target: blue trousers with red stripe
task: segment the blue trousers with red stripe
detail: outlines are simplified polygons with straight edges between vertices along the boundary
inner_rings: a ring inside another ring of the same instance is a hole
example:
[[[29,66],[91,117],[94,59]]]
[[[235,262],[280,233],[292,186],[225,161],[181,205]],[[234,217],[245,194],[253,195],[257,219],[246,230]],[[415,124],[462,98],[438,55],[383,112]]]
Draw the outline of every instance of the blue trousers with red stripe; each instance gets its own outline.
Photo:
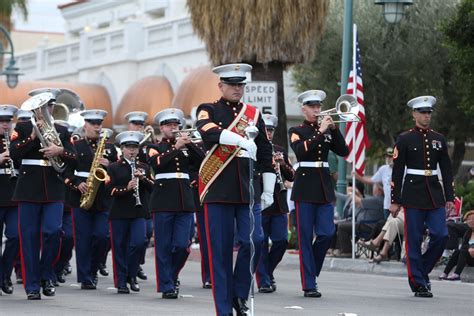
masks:
[[[331,203],[321,204],[302,202],[295,202],[296,209],[299,249],[300,267],[300,271],[303,290],[312,290],[317,288],[316,277],[318,277],[322,268],[326,253],[329,247],[335,231],[334,219],[334,207]],[[316,239],[313,238],[316,234]]]
[[[71,212],[64,212],[63,214],[61,232],[61,247],[59,259],[56,263],[54,268],[56,275],[62,273],[62,272],[71,259],[74,246],[73,232],[72,221],[72,216]]]
[[[80,283],[92,284],[93,280],[93,275],[96,275],[100,264],[103,260],[104,255],[107,251],[109,234],[108,215],[108,211],[101,211],[94,209],[86,210],[79,208],[73,208],[73,223],[76,254],[77,276],[77,281]]]
[[[226,315],[232,313],[232,303],[234,297],[247,299],[249,294],[251,283],[250,265],[251,255],[250,232],[251,231],[249,205],[243,204],[205,203],[205,210],[206,232],[208,242],[209,258],[214,299],[217,315]],[[263,233],[261,219],[261,210],[260,205],[256,204],[253,210],[253,214],[255,219],[254,226],[254,231],[252,237],[255,246],[254,265],[254,269],[259,259],[263,237]],[[236,224],[236,231],[239,247],[234,269],[233,268],[233,263],[234,221]]]
[[[60,234],[62,221],[63,207],[63,202],[41,203],[19,202],[18,212],[20,243],[23,283],[27,293],[40,290],[40,280],[54,280],[54,271],[53,266],[58,257],[60,250]]]
[[[409,284],[413,292],[420,286],[426,286],[429,281],[428,276],[443,253],[448,237],[448,232],[445,217],[445,208],[439,208],[430,210],[426,210],[407,208],[405,212],[405,242],[407,257],[407,268]],[[421,246],[425,229],[425,224],[428,229],[430,238],[426,252],[422,255],[421,250]]]
[[[153,219],[151,218],[149,219],[145,219],[146,223],[146,242],[145,240],[146,245],[141,252],[140,257],[140,265],[141,265],[145,264],[146,250],[150,242],[150,240],[153,235]]]
[[[204,212],[202,211],[200,212],[196,212],[196,218],[198,235],[200,248],[201,260],[201,275],[202,283],[211,282],[208,251],[208,246],[206,234],[205,223],[205,219]]]
[[[281,215],[262,216],[262,224],[264,235],[260,260],[257,269],[257,283],[258,287],[266,286],[270,286],[274,278],[273,273],[278,264],[282,260],[288,245],[288,214],[279,214]],[[272,242],[271,250],[269,248],[269,238]]]
[[[157,212],[153,214],[154,223],[155,245],[155,262],[156,272],[157,292],[169,292],[175,289],[174,281],[177,275],[185,263],[188,256],[189,237],[192,221],[193,213],[187,212],[170,211],[168,212]]]
[[[143,218],[134,218],[132,219],[114,219],[110,220],[110,238],[112,246],[114,281],[115,287],[126,287],[127,277],[135,278],[138,272],[140,257],[146,245],[146,220]]]
[[[18,222],[18,207],[16,206],[14,207],[0,207],[0,245],[3,234],[5,227],[5,237],[7,238],[3,252],[3,254],[0,250],[0,286],[2,285],[5,278],[10,278],[13,270],[14,261],[17,256],[19,252],[19,245]]]

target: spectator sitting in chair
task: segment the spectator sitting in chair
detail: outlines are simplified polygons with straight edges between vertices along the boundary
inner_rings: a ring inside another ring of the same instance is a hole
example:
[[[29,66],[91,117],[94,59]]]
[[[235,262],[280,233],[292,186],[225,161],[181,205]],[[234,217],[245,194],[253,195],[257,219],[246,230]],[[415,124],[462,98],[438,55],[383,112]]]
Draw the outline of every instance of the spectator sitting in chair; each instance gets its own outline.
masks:
[[[361,198],[356,196],[355,202],[356,210],[355,214],[356,230],[356,236],[360,236],[362,234],[369,234],[377,221],[383,219],[383,189],[381,185],[376,184],[373,191],[374,196],[363,197]],[[351,218],[352,214],[351,215],[347,220],[337,223],[337,233],[336,231],[337,239],[336,246],[338,249],[334,250],[333,255],[336,257],[350,257],[352,248],[351,240],[352,236],[352,222]],[[348,199],[352,198],[351,194]],[[356,186],[358,188],[357,183]]]
[[[442,280],[446,280],[455,281],[460,280],[460,276],[463,270],[466,265],[470,266],[474,266],[474,210],[470,210],[465,214],[464,218],[464,222],[466,222],[469,227],[464,235],[460,249],[455,251],[452,256],[447,265],[443,273],[438,278]],[[455,267],[456,267],[454,272],[448,276],[449,272]]]
[[[381,231],[377,237],[373,239],[366,241],[359,240],[358,243],[361,247],[364,247],[374,251],[380,250],[379,254],[374,257],[370,262],[376,263],[380,263],[382,261],[388,261],[390,248],[395,240],[397,236],[403,236],[404,232],[404,211],[402,208],[395,219],[390,215],[387,219]],[[402,258],[403,256],[403,246],[402,248]],[[380,249],[381,245],[383,247]]]
[[[378,168],[377,172],[371,177],[366,176],[362,176],[355,172],[355,178],[360,181],[366,184],[372,185],[378,183],[383,186],[384,198],[383,209],[384,207],[384,219],[387,219],[389,215],[389,209],[391,202],[391,183],[393,163],[393,147],[388,147],[385,152],[385,164]]]

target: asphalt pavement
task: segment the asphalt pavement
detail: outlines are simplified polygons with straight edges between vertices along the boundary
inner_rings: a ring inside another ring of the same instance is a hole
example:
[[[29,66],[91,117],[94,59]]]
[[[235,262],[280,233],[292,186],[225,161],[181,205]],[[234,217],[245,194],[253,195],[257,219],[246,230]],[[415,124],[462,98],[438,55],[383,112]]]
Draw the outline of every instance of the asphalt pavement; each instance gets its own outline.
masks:
[[[326,267],[318,281],[323,298],[304,298],[301,291],[299,273],[296,264],[298,257],[294,254],[287,254],[275,275],[278,287],[277,292],[270,294],[256,293],[254,301],[255,315],[345,315],[355,314],[360,315],[472,315],[474,291],[474,284],[433,280],[433,292],[435,297],[431,299],[413,297],[405,277],[353,272],[337,272],[331,269],[331,259],[326,260]],[[200,264],[193,255],[180,274],[181,284],[180,298],[176,300],[165,300],[156,292],[154,276],[155,268],[151,248],[144,268],[149,277],[147,281],[140,281],[141,292],[124,295],[117,294],[113,287],[112,276],[100,277],[97,290],[81,290],[75,279],[75,274],[69,275],[65,284],[57,288],[56,297],[45,297],[40,301],[27,301],[22,285],[16,285],[14,294],[0,296],[0,315],[193,315],[215,315],[211,290],[201,289]],[[108,267],[112,267],[111,259],[109,255]],[[353,260],[345,259],[348,265]]]

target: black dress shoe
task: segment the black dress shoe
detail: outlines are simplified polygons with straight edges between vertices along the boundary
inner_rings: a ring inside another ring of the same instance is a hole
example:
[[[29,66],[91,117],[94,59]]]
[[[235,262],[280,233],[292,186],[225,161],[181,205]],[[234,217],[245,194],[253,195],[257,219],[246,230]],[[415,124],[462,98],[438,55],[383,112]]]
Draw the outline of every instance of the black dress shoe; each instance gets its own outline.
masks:
[[[64,270],[64,274],[67,275],[71,274],[72,272],[72,268],[69,262],[68,262],[65,267]]]
[[[52,281],[52,283],[54,287],[59,287],[59,283],[56,279],[55,281]]]
[[[65,275],[64,271],[62,271],[58,273],[56,277],[57,277],[57,282],[61,283],[65,283],[66,282]]]
[[[212,289],[212,285],[211,282],[207,281],[203,284],[203,288],[206,289]]]
[[[41,300],[41,296],[40,292],[36,291],[32,292],[27,293],[27,299],[30,300]]]
[[[42,282],[43,292],[42,290],[43,295],[48,296],[55,296],[55,288],[52,281],[51,280],[47,280]]]
[[[2,291],[6,294],[12,294],[13,292],[13,286],[12,282],[10,278],[5,278],[3,282],[2,289]],[[1,290],[0,292],[1,294]]]
[[[261,286],[258,290],[259,293],[273,293],[274,291],[272,286],[270,285],[268,286]]]
[[[143,270],[140,266],[137,274],[137,277],[142,280],[147,280],[147,275]]]
[[[128,278],[127,282],[130,284],[130,290],[131,290],[135,292],[139,292],[140,290],[140,288],[136,278]]]
[[[429,289],[427,287],[423,286],[419,286],[415,291],[414,296],[417,297],[422,297],[429,298],[433,297],[433,295]]]
[[[84,290],[96,290],[96,285],[93,283],[88,283],[85,282],[81,283],[81,289]]]
[[[109,272],[105,264],[99,264],[99,273],[103,276],[108,276],[109,274]]]
[[[119,294],[130,294],[130,291],[128,287],[126,286],[122,287],[118,287],[117,292]]]
[[[176,290],[172,290],[167,292],[162,293],[162,298],[165,299],[177,299],[178,297],[178,292]]]
[[[236,310],[237,316],[243,316],[248,315],[249,309],[246,304],[246,300],[245,300],[241,298],[234,298],[233,301],[233,308]]]
[[[304,290],[304,297],[311,297],[318,298],[322,296],[322,294],[320,293],[318,289],[310,289],[308,290]]]

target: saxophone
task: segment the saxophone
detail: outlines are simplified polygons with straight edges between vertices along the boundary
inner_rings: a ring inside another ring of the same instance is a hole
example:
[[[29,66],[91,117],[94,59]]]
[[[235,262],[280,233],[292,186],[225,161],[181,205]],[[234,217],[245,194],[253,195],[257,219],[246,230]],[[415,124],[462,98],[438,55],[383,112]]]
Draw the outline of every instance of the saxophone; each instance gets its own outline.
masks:
[[[94,157],[86,184],[87,184],[87,191],[81,195],[80,202],[80,206],[82,209],[89,210],[92,206],[94,202],[100,183],[106,180],[108,176],[106,170],[100,166],[99,160],[103,155],[106,141],[107,137],[107,133],[102,133],[97,149],[95,153]]]

